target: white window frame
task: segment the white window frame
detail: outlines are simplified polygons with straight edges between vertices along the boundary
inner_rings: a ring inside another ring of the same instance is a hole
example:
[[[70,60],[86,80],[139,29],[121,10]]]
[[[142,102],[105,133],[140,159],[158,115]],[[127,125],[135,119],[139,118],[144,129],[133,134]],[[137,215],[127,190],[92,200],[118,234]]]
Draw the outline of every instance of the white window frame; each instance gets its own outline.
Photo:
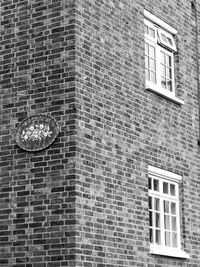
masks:
[[[156,83],[151,82],[146,79],[146,89],[163,96],[166,98],[171,100],[181,105],[184,104],[184,101],[175,96],[175,88],[174,65],[174,53],[176,50],[176,46],[174,38],[174,35],[177,34],[177,31],[169,25],[164,22],[149,12],[145,10],[144,13],[144,17],[145,17],[144,21],[145,25],[154,29],[156,33],[155,38],[152,37],[145,33],[145,43],[155,47],[156,51]],[[162,87],[161,82],[161,77],[160,66],[161,62],[160,51],[163,51],[171,57],[172,67],[171,65],[172,73],[172,89],[171,91]],[[161,33],[162,34],[171,39],[172,43],[167,42],[161,37]]]
[[[163,209],[163,205],[164,204],[160,204],[160,225],[161,239],[161,244],[159,244],[159,245],[154,242],[150,243],[150,253],[160,255],[172,257],[189,259],[190,255],[181,249],[181,241],[180,236],[181,238],[180,229],[180,210],[179,203],[180,205],[179,196],[179,186],[182,180],[182,176],[175,174],[171,172],[160,169],[149,165],[148,168],[148,176],[149,178],[158,180],[160,185],[160,189],[159,191],[155,191],[151,189],[149,189],[149,197],[155,197],[158,199],[160,199],[160,203],[161,203],[165,200],[170,200],[174,203],[176,203],[176,208],[177,230],[177,247],[167,246],[165,244],[165,238],[164,234],[166,230],[165,231],[164,222],[164,216],[165,214]],[[163,193],[162,187],[163,181],[171,184],[175,186],[176,193],[174,196]],[[156,228],[153,224],[153,226],[149,228],[156,229]]]
[[[168,48],[173,51],[177,51],[177,50],[174,38],[172,35],[160,28],[158,30],[158,42],[165,47]],[[169,44],[169,42],[167,42],[162,38],[162,34],[163,35],[168,38],[171,39],[172,43],[173,44]]]

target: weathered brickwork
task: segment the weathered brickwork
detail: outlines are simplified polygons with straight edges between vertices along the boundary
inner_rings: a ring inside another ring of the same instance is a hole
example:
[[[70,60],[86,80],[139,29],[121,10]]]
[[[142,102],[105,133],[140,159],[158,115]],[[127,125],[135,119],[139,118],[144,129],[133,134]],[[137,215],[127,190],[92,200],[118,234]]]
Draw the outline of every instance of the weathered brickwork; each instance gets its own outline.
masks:
[[[198,213],[200,198],[199,170],[200,152],[198,145],[199,133],[199,79],[197,55],[200,50],[200,37],[200,27],[200,1],[175,0],[26,0],[0,0],[0,157],[0,266],[9,267],[55,267],[59,266],[82,267],[169,267],[177,266],[200,267],[200,217]],[[182,175],[181,194],[181,241],[183,249],[190,254],[190,260],[150,255],[149,248],[148,182],[147,176],[148,164]],[[144,8],[175,28],[178,32],[176,39],[178,50],[175,56],[175,75],[177,96],[186,102],[181,106],[145,89],[144,62]],[[54,116],[59,124],[60,132],[54,143],[44,150],[36,152],[27,152],[18,147],[14,139],[15,129],[27,116],[44,113]]]
[[[0,111],[0,144],[0,242],[0,266],[32,267],[57,266],[74,266],[75,228],[75,186],[74,181],[75,177],[74,164],[75,142],[74,138],[75,126],[75,82],[74,74],[75,70],[74,63],[75,56],[74,19],[74,1],[48,0],[29,0],[25,1],[17,0],[0,0],[1,19],[0,56],[1,56],[0,69],[1,80]],[[52,116],[58,121],[60,128],[59,136],[51,147],[40,152],[25,152],[14,143],[14,132],[19,123],[28,116],[41,113],[46,113]]]
[[[77,28],[77,66],[80,73],[79,79],[76,87],[78,100],[80,105],[79,114],[79,158],[77,168],[79,172],[77,207],[78,224],[80,234],[77,241],[78,252],[77,257],[77,266],[107,267],[116,266],[166,267],[173,266],[200,266],[199,250],[200,246],[199,239],[200,225],[199,216],[197,212],[199,204],[199,149],[197,143],[199,137],[198,100],[198,78],[196,20],[194,6],[190,1],[147,1],[84,1],[78,0],[76,6],[76,17],[80,24]],[[191,255],[189,260],[169,258],[149,255],[148,201],[147,170],[149,164],[184,176],[181,191],[181,238],[183,249]],[[177,94],[186,103],[181,106],[145,90],[144,75],[144,8],[177,29],[177,41],[178,51],[175,57],[176,86]],[[199,18],[199,0],[196,12]]]

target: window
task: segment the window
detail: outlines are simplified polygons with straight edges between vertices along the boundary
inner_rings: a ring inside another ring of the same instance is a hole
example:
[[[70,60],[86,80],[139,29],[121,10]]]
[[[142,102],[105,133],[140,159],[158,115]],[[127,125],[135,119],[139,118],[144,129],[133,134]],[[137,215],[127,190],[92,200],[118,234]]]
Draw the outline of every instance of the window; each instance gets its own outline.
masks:
[[[174,38],[174,34],[177,34],[176,30],[171,27],[150,13],[146,11],[145,12],[145,66],[146,84],[146,88],[152,91],[170,99],[182,105],[184,102],[175,96],[175,89],[174,66],[174,54],[177,50]]]
[[[152,254],[156,254],[175,257],[185,258],[189,258],[188,254],[181,250],[180,231],[180,223],[179,200],[179,185],[181,181],[182,177],[176,174],[153,167],[149,166],[148,170],[148,174],[149,200],[149,224],[150,246],[150,251]]]

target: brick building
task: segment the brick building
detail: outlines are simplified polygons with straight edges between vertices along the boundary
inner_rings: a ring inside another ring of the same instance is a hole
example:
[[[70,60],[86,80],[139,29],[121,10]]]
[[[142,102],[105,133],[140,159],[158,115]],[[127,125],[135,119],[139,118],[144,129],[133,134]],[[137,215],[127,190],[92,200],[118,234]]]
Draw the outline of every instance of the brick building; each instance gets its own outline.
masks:
[[[0,60],[0,245],[0,266],[9,267],[55,267],[59,266],[82,267],[171,267],[175,266],[192,267],[200,267],[200,182],[200,149],[199,145],[200,127],[199,112],[200,100],[200,1],[179,0],[14,0],[0,0]],[[60,131],[54,142],[50,146],[38,151],[23,150],[16,142],[16,131],[23,123],[25,119],[40,114],[47,114],[57,121]]]

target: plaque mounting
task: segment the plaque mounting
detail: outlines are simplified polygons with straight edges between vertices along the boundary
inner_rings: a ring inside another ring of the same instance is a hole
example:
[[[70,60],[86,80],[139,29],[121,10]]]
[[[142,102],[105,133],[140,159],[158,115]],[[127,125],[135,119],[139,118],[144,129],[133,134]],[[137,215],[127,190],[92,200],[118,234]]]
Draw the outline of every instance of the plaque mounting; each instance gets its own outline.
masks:
[[[49,146],[53,143],[57,136],[59,132],[59,127],[57,121],[52,117],[46,114],[41,114],[39,115],[34,115],[29,117],[22,121],[20,125],[17,127],[16,132],[15,139],[17,144],[23,149],[27,151],[37,151],[42,150]]]

